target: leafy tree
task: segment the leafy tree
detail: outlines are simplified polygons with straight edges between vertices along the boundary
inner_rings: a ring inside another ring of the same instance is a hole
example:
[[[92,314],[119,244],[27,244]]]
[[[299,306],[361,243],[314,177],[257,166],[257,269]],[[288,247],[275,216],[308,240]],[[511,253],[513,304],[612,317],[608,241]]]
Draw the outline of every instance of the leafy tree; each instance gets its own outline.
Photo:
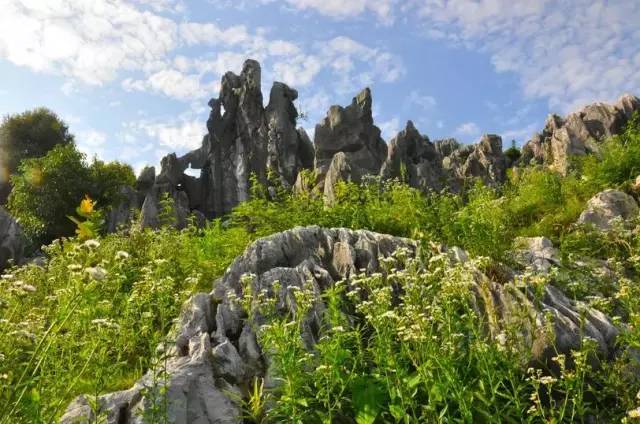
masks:
[[[74,214],[76,207],[87,194],[97,201],[95,205],[106,210],[120,201],[120,187],[133,185],[135,178],[130,167],[117,162],[105,163],[96,159],[91,165],[87,165],[85,155],[79,152],[73,144],[56,146],[44,157],[23,160],[18,173],[11,178],[14,188],[9,198],[8,207],[10,211],[20,222],[27,235],[36,247],[57,237],[74,235],[76,225],[67,217]]]
[[[505,156],[509,159],[511,163],[515,163],[520,157],[521,156],[521,152],[518,148],[515,140],[512,140],[511,145],[511,147],[505,151]]]
[[[0,203],[5,203],[11,189],[9,182],[10,176],[16,173],[22,160],[29,158],[42,157],[55,146],[60,144],[65,145],[73,144],[75,138],[69,132],[68,127],[55,113],[46,108],[39,108],[19,114],[5,116],[0,127],[0,184]]]
[[[115,161],[113,162],[105,162],[94,159],[89,168],[91,185],[89,192],[100,208],[109,208],[115,205],[121,201],[121,187],[133,187],[136,182],[136,177],[130,165]]]

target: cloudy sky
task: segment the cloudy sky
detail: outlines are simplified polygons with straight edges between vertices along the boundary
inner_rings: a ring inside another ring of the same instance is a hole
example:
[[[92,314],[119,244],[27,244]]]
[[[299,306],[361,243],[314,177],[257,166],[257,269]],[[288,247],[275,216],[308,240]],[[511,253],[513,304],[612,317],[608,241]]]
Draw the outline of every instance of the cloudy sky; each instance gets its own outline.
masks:
[[[595,100],[614,100],[625,92],[640,93],[640,0],[104,0],[0,0],[0,114],[6,115],[45,105],[66,119],[82,151],[106,160],[119,159],[139,169],[145,164],[156,164],[168,151],[183,153],[199,146],[206,127],[209,98],[217,97],[221,75],[230,69],[238,74],[246,57],[259,60],[263,67],[263,90],[266,100],[272,81],[284,81],[301,93],[297,106],[308,118],[300,123],[311,132],[331,104],[347,104],[363,86],[373,88],[375,121],[388,141],[410,118],[430,139],[453,136],[464,142],[475,142],[482,133],[497,133],[520,144],[542,127],[547,113],[565,113]]]

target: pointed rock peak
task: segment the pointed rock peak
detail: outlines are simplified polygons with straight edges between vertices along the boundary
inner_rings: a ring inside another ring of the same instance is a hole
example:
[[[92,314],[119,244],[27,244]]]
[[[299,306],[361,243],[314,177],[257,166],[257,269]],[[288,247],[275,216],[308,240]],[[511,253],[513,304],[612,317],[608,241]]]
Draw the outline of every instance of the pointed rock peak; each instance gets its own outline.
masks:
[[[618,100],[619,104],[620,103],[627,101],[635,103],[640,103],[640,98],[632,94],[628,93],[624,93]]]
[[[409,132],[416,131],[417,131],[412,120],[408,120],[405,127],[405,131]]]
[[[259,90],[261,87],[261,67],[258,61],[251,59],[249,59],[244,62],[243,68],[241,74],[242,79],[245,81],[247,86]]]
[[[277,81],[273,83],[270,93],[270,102],[276,101],[280,98],[284,98],[292,102],[298,98],[298,94],[297,90],[290,88],[287,84]]]
[[[480,142],[481,147],[486,151],[494,154],[498,154],[502,152],[502,139],[500,136],[493,134],[484,134]]]
[[[363,110],[371,110],[372,100],[371,91],[368,86],[359,93],[357,95],[353,100],[353,104],[356,105],[356,104]]]

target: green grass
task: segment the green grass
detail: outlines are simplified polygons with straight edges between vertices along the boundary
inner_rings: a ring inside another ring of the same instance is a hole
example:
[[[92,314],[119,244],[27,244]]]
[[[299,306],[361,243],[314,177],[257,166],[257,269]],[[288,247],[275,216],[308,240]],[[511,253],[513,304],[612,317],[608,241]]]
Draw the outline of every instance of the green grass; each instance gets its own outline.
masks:
[[[162,342],[186,298],[194,292],[207,291],[233,260],[254,239],[301,225],[363,229],[455,245],[489,261],[508,261],[513,240],[519,236],[548,236],[560,247],[567,266],[553,273],[550,280],[574,298],[585,300],[626,323],[619,344],[640,348],[640,255],[640,226],[618,227],[606,235],[573,225],[589,198],[604,187],[630,190],[640,163],[640,126],[636,120],[626,133],[605,143],[599,161],[584,157],[567,177],[536,167],[513,172],[505,185],[498,189],[476,185],[459,194],[435,193],[425,195],[396,181],[369,180],[361,185],[339,183],[335,205],[327,208],[317,193],[292,194],[279,189],[275,199],[267,199],[264,190],[254,185],[253,199],[237,207],[227,218],[211,221],[205,229],[145,231],[133,230],[96,238],[94,243],[73,238],[55,241],[45,249],[49,261],[43,268],[33,264],[8,270],[0,281],[0,423],[48,423],[60,416],[70,401],[80,393],[94,394],[127,388],[151,366],[157,345]],[[276,368],[287,383],[271,393],[257,380],[247,413],[256,421],[294,416],[299,422],[339,422],[353,416],[358,423],[436,421],[459,422],[486,421],[499,416],[517,421],[558,422],[593,411],[597,414],[608,409],[607,419],[618,419],[637,406],[635,386],[625,379],[625,357],[596,373],[585,368],[582,374],[560,375],[553,388],[561,404],[551,409],[531,401],[547,389],[538,376],[524,373],[519,352],[503,351],[483,337],[464,290],[465,270],[453,265],[424,263],[401,275],[359,277],[359,283],[376,302],[363,304],[347,297],[339,285],[325,294],[329,308],[324,337],[312,356],[302,348],[296,325],[301,317],[277,317],[271,327],[261,333],[262,342],[272,351]],[[406,287],[409,282],[420,282],[405,291],[402,305],[391,308],[388,297],[389,277]],[[344,315],[344,310],[357,310],[356,326]],[[613,274],[603,275],[600,261],[606,261]],[[268,399],[274,407],[267,414],[262,408]],[[416,333],[398,330],[417,325]]]

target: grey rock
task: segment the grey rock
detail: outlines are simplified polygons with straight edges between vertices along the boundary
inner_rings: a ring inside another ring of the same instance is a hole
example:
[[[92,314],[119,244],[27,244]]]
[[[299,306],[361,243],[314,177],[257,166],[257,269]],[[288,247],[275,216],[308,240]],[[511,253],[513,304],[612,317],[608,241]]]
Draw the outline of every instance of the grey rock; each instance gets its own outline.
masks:
[[[20,226],[17,222],[4,208],[0,206],[0,270],[4,269],[10,264],[18,265],[22,263],[24,258],[24,254],[25,242],[24,235]]]
[[[352,99],[352,104],[344,108],[340,106],[331,106],[325,118],[316,126],[314,141],[316,155],[314,167],[323,182],[334,156],[339,152],[344,153],[350,164],[368,174],[377,175],[387,155],[387,147],[381,136],[380,129],[373,124],[372,109],[372,99],[370,89],[366,88]]]
[[[267,322],[256,312],[244,311],[236,299],[243,296],[245,284],[250,285],[254,303],[261,301],[257,293],[271,297],[276,301],[276,310],[283,314],[295,311],[296,305],[292,290],[304,287],[314,292],[315,302],[301,329],[301,338],[307,348],[312,349],[318,338],[325,310],[322,293],[337,281],[350,277],[357,269],[367,273],[384,272],[378,259],[389,257],[401,248],[409,258],[418,256],[418,242],[363,230],[325,229],[316,226],[289,230],[258,240],[250,245],[230,266],[223,277],[216,281],[211,294],[198,294],[187,302],[173,332],[177,337],[176,348],[164,352],[166,369],[150,371],[129,390],[103,395],[98,398],[99,413],[107,415],[111,423],[127,422],[141,423],[143,415],[151,413],[153,404],[164,405],[159,388],[166,387],[166,414],[170,423],[242,423],[238,401],[242,396],[242,388],[251,387],[255,377],[264,377],[266,387],[275,387],[278,383],[270,369],[268,352],[263,353],[256,339],[254,329]],[[589,337],[596,341],[600,357],[607,358],[612,355],[618,331],[604,314],[584,304],[572,301],[551,285],[547,285],[541,294],[513,279],[513,272],[507,274],[511,280],[497,282],[477,268],[464,250],[440,246],[438,251],[450,259],[449,266],[466,267],[473,280],[470,286],[479,312],[485,315],[487,333],[498,340],[507,325],[517,323],[521,329],[518,342],[531,351],[530,361],[548,363],[551,357],[580,347],[583,337]],[[95,418],[86,398],[81,396],[70,404],[61,422],[65,424],[88,421]],[[533,239],[529,241],[533,251],[546,252],[553,247],[544,239]]]
[[[547,119],[545,126],[541,133],[535,135],[523,146],[521,163],[525,165],[531,163],[545,164],[564,174],[568,173],[571,157],[598,153],[600,143],[609,137],[620,134],[635,111],[640,110],[640,101],[637,97],[626,94],[613,104],[597,103],[586,106],[581,110],[562,118],[557,115],[550,115]]]
[[[536,272],[544,274],[548,273],[552,266],[558,266],[561,262],[559,252],[550,240],[544,237],[521,237],[515,240],[515,257],[517,261],[526,266],[530,267]]]
[[[208,132],[203,139],[201,147],[180,157],[172,154],[162,159],[162,170],[155,180],[152,188],[147,190],[143,208],[143,226],[157,226],[158,201],[160,193],[169,192],[181,206],[176,220],[178,227],[183,227],[186,216],[192,211],[197,211],[207,218],[218,217],[228,213],[238,204],[250,198],[250,175],[255,175],[259,183],[268,186],[274,181],[267,180],[269,170],[273,172],[283,187],[293,186],[301,169],[310,168],[313,163],[314,151],[310,141],[304,130],[295,128],[298,113],[293,103],[299,94],[281,82],[275,82],[271,90],[268,107],[264,108],[261,90],[261,67],[255,60],[246,60],[240,75],[229,72],[223,75],[219,97],[210,100],[211,113],[206,125]],[[184,172],[189,168],[201,171],[199,177],[188,176]]]
[[[326,205],[333,205],[336,200],[336,191],[335,193],[336,184],[341,181],[348,182],[359,182],[361,178],[362,170],[356,167],[351,165],[347,156],[344,152],[338,152],[333,158],[326,174],[323,186],[324,188],[324,200]]]
[[[122,187],[119,192],[120,202],[108,212],[106,219],[106,231],[110,233],[116,232],[120,228],[126,227],[130,224],[134,217],[134,211],[140,208],[138,193],[131,187]]]
[[[611,228],[612,221],[616,218],[627,220],[635,217],[638,213],[638,205],[633,197],[621,191],[609,189],[597,194],[587,202],[587,208],[583,211],[578,220],[578,224],[590,224],[601,230],[607,230]]]
[[[383,165],[380,173],[383,179],[395,178],[403,180],[412,187],[418,188],[425,192],[432,190],[439,191],[445,187],[447,178],[442,167],[442,159],[458,148],[457,143],[451,141],[440,143],[439,149],[424,136],[419,133],[411,121],[408,121],[405,129],[389,142],[388,156]]]

